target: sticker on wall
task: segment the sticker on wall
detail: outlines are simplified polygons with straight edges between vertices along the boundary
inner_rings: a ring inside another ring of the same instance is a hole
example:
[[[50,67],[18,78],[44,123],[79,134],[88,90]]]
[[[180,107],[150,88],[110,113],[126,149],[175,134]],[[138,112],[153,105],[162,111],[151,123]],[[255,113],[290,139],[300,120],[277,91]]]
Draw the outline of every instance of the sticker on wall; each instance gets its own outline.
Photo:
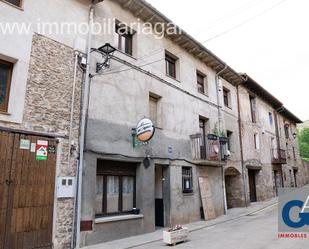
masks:
[[[41,161],[47,160],[48,148],[48,141],[37,140],[39,141],[37,141],[36,150],[36,160]]]
[[[25,150],[29,150],[30,148],[30,140],[22,139],[20,141],[20,149]]]
[[[56,146],[52,145],[49,145],[48,148],[48,153],[53,154],[57,153],[56,152]]]
[[[34,152],[32,153],[36,152],[36,143],[31,143],[31,144],[30,152]]]

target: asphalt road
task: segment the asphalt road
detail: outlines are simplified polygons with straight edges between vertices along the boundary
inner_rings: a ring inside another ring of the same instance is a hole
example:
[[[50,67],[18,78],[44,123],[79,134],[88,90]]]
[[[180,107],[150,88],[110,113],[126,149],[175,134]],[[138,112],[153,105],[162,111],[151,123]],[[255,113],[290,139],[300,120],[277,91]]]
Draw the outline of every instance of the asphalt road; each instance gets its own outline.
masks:
[[[246,216],[236,220],[217,225],[190,233],[189,241],[173,246],[168,246],[161,242],[156,242],[141,246],[135,247],[133,248],[142,249],[152,249],[156,248],[175,249],[190,248],[199,249],[277,249],[309,249],[309,238],[305,239],[278,239],[277,224],[277,206],[276,206],[250,216]]]

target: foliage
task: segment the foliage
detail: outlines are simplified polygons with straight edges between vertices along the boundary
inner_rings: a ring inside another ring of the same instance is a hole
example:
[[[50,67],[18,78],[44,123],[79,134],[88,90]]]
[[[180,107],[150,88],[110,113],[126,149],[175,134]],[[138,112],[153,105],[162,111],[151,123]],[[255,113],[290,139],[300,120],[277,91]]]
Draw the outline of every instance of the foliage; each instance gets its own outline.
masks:
[[[298,134],[299,143],[300,147],[300,154],[302,158],[309,158],[309,128],[305,128],[301,130],[300,130]]]
[[[220,130],[219,131],[218,124],[216,123],[213,130],[212,129],[212,134],[213,134],[220,137],[226,137],[226,133],[224,131]]]

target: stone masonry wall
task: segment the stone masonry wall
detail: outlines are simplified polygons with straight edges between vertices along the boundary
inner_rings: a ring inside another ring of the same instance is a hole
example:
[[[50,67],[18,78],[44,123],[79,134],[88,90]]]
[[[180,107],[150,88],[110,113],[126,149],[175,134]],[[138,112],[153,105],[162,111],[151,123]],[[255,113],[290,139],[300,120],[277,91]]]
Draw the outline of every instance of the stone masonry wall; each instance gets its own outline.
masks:
[[[57,162],[57,176],[76,176],[77,156],[78,146],[73,152],[69,163],[68,158],[69,148],[68,144],[72,91],[74,71],[74,53],[73,49],[41,35],[33,34],[32,48],[25,100],[25,106],[23,118],[23,122],[19,124],[8,123],[0,121],[0,126],[29,131],[53,134],[58,134],[66,138],[59,138],[58,151],[59,156]],[[74,199],[58,199],[55,203],[56,211],[54,218],[55,222],[54,245],[55,249],[70,248],[72,233]],[[82,73],[81,70],[78,70],[75,98],[73,130],[73,141],[78,145],[80,117],[80,104]]]

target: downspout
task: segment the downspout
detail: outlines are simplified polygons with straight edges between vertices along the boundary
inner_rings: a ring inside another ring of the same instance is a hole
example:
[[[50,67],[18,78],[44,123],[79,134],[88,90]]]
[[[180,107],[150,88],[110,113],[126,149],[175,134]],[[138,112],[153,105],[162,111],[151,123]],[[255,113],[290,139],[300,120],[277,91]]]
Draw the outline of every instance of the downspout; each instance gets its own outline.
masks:
[[[220,132],[222,129],[222,118],[221,107],[219,91],[220,91],[219,84],[219,76],[227,69],[227,65],[225,64],[224,68],[216,74],[215,78],[217,94],[217,98],[218,114],[218,126]],[[222,184],[223,194],[224,210],[224,214],[227,214],[227,205],[226,194],[225,177],[224,170],[224,166],[222,166]]]
[[[219,91],[220,91],[219,84],[219,76],[226,70],[228,66],[225,64],[224,68],[216,74],[215,78],[217,94],[217,98],[218,114],[218,128],[220,132],[222,129],[222,118],[221,107]]]
[[[80,234],[81,212],[81,203],[82,195],[81,197],[82,186],[82,182],[84,162],[84,158],[85,138],[87,118],[89,101],[90,83],[90,72],[91,54],[92,34],[92,30],[94,18],[95,1],[92,2],[89,13],[89,28],[87,44],[87,60],[84,85],[83,93],[82,112],[81,120],[80,137],[79,163],[77,178],[76,191],[77,200],[76,217],[76,233],[75,248],[80,248]]]
[[[276,134],[277,145],[278,151],[278,155],[280,152],[281,146],[280,144],[279,129],[278,114],[284,110],[284,107],[282,106],[278,108],[274,111],[275,130]],[[284,187],[284,181],[283,174],[282,163],[281,166],[281,175],[282,187]],[[276,179],[275,180],[276,182]]]
[[[243,187],[245,203],[245,206],[248,207],[247,196],[246,180],[245,173],[244,157],[243,148],[242,130],[242,122],[241,117],[240,102],[239,85],[237,85],[237,96],[238,114],[238,122],[239,132],[240,150],[242,171],[243,181]]]
[[[68,146],[69,149],[68,154],[68,167],[70,166],[71,158],[71,146],[72,142],[73,126],[74,111],[75,99],[75,92],[77,76],[77,72],[78,60],[79,53],[78,51],[74,51],[75,55],[74,72],[72,88],[71,110],[70,117],[69,137]],[[74,200],[73,222],[72,229],[72,233],[71,248],[74,248],[74,240],[75,226],[76,226],[75,222],[76,216],[75,217],[76,203],[76,194]]]

